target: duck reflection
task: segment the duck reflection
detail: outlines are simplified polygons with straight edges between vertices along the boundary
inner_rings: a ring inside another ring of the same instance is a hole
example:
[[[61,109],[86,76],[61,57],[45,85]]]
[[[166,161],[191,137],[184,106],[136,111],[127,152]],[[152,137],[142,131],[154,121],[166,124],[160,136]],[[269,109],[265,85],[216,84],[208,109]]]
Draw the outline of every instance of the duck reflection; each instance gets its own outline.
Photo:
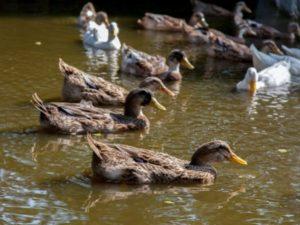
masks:
[[[113,82],[117,81],[119,79],[117,75],[119,70],[119,62],[118,64],[119,56],[119,51],[116,50],[106,51],[99,49],[92,48],[88,46],[85,46],[86,51],[85,52],[88,59],[87,63],[88,69],[89,71],[97,69],[101,69],[104,67],[108,68],[107,69],[107,73],[110,75]]]

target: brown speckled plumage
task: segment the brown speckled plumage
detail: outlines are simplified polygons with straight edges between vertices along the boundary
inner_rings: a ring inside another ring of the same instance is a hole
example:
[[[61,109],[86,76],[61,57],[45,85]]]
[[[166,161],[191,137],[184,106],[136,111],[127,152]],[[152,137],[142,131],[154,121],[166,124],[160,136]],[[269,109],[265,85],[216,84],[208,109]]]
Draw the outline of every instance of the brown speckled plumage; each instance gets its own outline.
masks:
[[[104,182],[136,184],[159,183],[193,183],[208,184],[213,183],[216,177],[216,170],[209,164],[213,162],[218,162],[230,159],[234,153],[233,153],[228,145],[222,141],[215,141],[204,144],[197,149],[192,157],[191,161],[182,160],[164,153],[157,152],[125,145],[113,144],[107,144],[94,140],[90,134],[87,138],[89,145],[93,151],[92,165],[92,169],[95,177]]]

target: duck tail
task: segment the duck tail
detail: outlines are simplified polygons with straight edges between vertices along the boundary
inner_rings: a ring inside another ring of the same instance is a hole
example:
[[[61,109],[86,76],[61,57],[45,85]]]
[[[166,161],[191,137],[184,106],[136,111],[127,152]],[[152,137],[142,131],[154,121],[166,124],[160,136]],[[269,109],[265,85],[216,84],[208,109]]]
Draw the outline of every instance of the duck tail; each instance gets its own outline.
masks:
[[[38,93],[34,93],[32,96],[31,102],[36,109],[42,113],[46,115],[48,115],[48,111],[45,105],[38,95],[36,94]]]
[[[103,158],[101,152],[100,143],[93,139],[92,135],[89,133],[87,133],[87,141],[90,147],[93,151],[98,157],[102,162]]]
[[[81,73],[83,72],[78,69],[70,65],[63,61],[63,59],[59,58],[59,64],[58,62],[59,68],[59,69],[61,73],[64,77],[69,77],[67,76],[72,75],[76,74],[76,75]]]

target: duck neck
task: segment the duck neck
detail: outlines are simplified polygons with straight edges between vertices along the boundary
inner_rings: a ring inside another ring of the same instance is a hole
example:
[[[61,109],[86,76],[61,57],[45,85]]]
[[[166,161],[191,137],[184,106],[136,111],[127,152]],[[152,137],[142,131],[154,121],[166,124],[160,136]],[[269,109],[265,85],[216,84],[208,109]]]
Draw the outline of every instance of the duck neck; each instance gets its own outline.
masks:
[[[124,111],[124,115],[130,117],[135,118],[139,117],[142,113],[141,106],[129,101],[130,102],[126,102],[125,105]]]
[[[167,64],[169,67],[168,72],[173,72],[180,73],[180,65],[181,64],[170,61],[168,61]]]

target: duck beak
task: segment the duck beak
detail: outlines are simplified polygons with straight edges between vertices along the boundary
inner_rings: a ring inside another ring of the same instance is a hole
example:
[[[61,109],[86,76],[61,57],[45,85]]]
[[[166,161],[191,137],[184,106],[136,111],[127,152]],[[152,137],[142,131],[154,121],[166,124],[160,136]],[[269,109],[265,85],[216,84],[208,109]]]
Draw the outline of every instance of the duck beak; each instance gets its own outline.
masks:
[[[251,80],[249,84],[249,90],[252,95],[255,94],[255,93],[257,89],[256,81],[255,80]]]
[[[158,100],[154,97],[153,96],[150,104],[151,106],[152,104],[152,106],[157,108],[158,109],[165,111],[166,111],[166,108],[158,102]]]
[[[188,57],[184,57],[181,61],[181,65],[182,65],[187,68],[192,70],[193,68],[194,70],[194,66],[191,64],[187,58]]]
[[[170,96],[174,97],[175,95],[175,93],[173,92],[165,86],[162,86],[160,90]]]
[[[231,158],[229,159],[233,162],[243,165],[247,165],[247,161],[244,160],[238,156],[234,153],[231,153]]]
[[[204,28],[208,28],[209,26],[210,25],[206,22],[205,18],[202,18],[201,20],[201,24]]]
[[[245,6],[244,9],[247,13],[252,13],[252,10],[247,6]]]

